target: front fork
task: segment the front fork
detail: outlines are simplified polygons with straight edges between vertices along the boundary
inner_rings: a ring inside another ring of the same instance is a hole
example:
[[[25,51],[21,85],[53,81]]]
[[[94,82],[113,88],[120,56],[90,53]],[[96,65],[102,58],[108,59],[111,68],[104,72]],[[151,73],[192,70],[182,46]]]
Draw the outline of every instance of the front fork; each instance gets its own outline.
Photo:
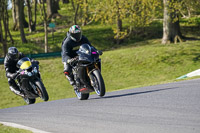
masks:
[[[41,80],[40,77],[34,77],[34,79],[30,80],[29,83],[30,85],[33,89],[35,93],[36,94],[41,95],[39,93],[41,92],[39,91],[37,86],[35,85],[35,81],[40,80]]]
[[[94,64],[95,68],[90,71],[88,67],[86,67],[86,69],[88,76],[90,79],[91,84],[94,88],[95,86],[95,79],[93,75],[92,73],[91,75],[92,72],[96,70],[101,70],[99,68],[99,64],[95,63],[97,64]]]

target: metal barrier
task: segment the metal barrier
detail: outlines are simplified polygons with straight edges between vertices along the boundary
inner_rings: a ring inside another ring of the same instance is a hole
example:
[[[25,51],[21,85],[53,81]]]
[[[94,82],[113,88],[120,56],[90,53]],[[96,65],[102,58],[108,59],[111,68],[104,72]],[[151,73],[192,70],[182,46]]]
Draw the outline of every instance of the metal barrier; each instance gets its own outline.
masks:
[[[50,53],[46,53],[32,54],[27,54],[26,56],[30,58],[39,58],[52,57],[60,57],[61,56],[61,52],[52,52]],[[4,58],[0,58],[0,64],[3,64],[4,62]]]

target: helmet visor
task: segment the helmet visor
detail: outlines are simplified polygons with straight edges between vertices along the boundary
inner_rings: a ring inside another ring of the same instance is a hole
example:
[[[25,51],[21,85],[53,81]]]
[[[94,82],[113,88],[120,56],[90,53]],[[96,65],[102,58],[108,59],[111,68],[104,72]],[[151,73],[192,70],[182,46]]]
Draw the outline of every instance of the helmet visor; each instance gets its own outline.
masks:
[[[82,37],[82,33],[80,32],[76,33],[71,33],[71,37],[76,41],[79,42],[80,41]]]
[[[10,58],[14,60],[18,60],[19,58],[19,54],[18,53],[16,54],[9,54]]]

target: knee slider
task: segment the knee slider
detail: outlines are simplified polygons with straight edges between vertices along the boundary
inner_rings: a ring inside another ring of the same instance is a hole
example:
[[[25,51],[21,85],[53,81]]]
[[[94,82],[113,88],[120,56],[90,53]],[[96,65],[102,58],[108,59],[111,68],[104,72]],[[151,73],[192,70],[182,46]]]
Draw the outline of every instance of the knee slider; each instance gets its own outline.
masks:
[[[8,79],[8,83],[10,86],[15,85],[15,81],[13,79],[9,78]]]
[[[65,71],[64,72],[65,75],[69,75],[69,72]]]

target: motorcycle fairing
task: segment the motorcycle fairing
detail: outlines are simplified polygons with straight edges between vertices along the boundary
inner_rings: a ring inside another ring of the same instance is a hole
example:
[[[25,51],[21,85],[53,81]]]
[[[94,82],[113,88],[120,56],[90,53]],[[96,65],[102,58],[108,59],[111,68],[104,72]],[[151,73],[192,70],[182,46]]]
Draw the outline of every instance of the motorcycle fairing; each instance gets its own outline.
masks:
[[[95,61],[99,59],[99,55],[96,51],[94,47],[90,47],[88,44],[84,44],[83,45],[82,44],[77,52],[78,56],[79,54],[79,61],[86,63],[91,62],[97,62]]]
[[[34,98],[38,97],[36,88],[34,84],[33,85],[33,81],[38,80],[39,77],[40,79],[40,75],[38,69],[38,65],[34,64],[33,62],[33,65],[28,57],[25,57],[21,59],[17,62],[17,67],[20,68],[20,72],[21,70],[18,80],[19,85],[20,83],[20,87],[29,98]],[[33,69],[37,69],[37,71],[35,70],[35,73]],[[31,75],[27,74],[30,73]]]
[[[27,57],[25,57],[21,59],[17,62],[17,67],[24,70],[25,68],[25,70],[30,68],[32,65],[30,59]]]

